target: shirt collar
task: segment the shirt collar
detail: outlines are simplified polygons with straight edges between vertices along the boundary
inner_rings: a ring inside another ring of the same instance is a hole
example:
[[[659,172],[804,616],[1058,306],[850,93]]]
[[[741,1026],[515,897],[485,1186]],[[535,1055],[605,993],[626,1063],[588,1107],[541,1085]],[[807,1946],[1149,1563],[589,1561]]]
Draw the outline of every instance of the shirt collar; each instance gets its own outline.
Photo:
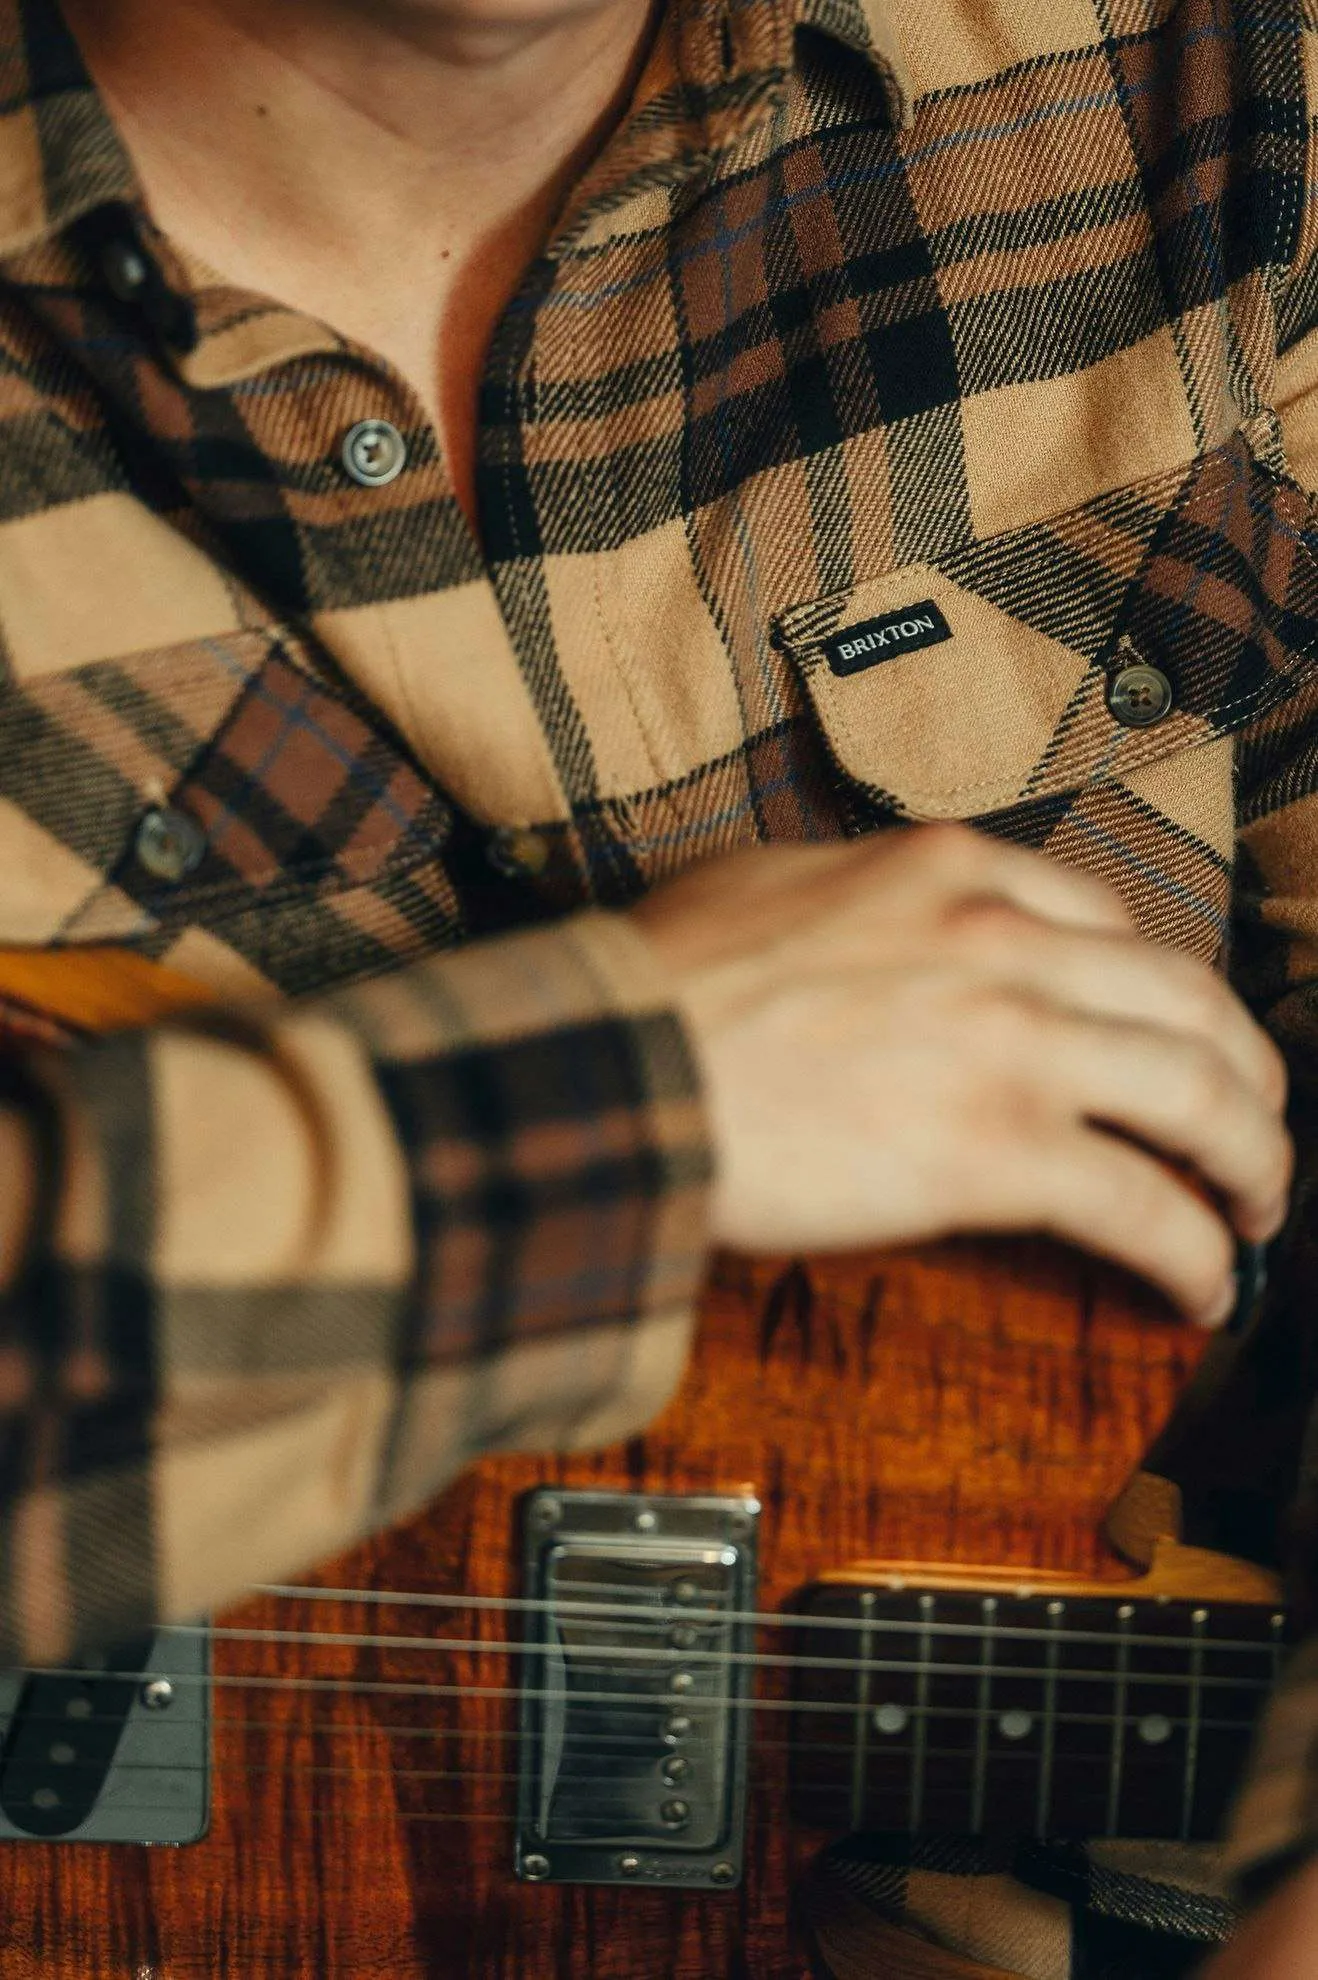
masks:
[[[780,101],[793,65],[797,28],[809,27],[848,46],[875,68],[894,124],[908,123],[911,99],[891,11],[893,0],[669,0],[628,116],[573,194],[560,238],[571,238],[571,219],[601,212],[641,187],[675,180],[735,145]],[[0,0],[0,259],[15,257],[85,222],[99,232],[149,226],[136,173],[55,0]],[[197,384],[218,384],[269,362],[290,336],[303,349],[325,347],[327,332],[280,311],[283,327],[234,328],[233,298],[201,293],[187,264],[156,237],[165,278],[179,293],[180,315],[194,325],[183,367]],[[221,328],[224,348],[206,351]],[[161,291],[161,320],[169,313]]]

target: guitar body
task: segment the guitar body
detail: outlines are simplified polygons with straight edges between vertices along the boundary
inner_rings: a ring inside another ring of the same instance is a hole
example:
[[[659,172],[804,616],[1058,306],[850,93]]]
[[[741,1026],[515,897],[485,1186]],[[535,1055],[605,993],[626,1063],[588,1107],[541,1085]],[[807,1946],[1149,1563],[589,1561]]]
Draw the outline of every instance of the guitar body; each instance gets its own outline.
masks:
[[[432,1614],[397,1605],[265,1597],[225,1620],[233,1629],[470,1637],[490,1648],[435,1652],[396,1646],[216,1640],[216,1674],[262,1681],[217,1689],[213,1821],[207,1841],[177,1850],[19,1843],[0,1850],[0,1970],[7,1980],[294,1980],[733,1980],[800,1980],[812,1969],[793,1916],[793,1894],[824,1835],[791,1824],[785,1716],[756,1713],[777,1736],[752,1743],[745,1879],[727,1893],[516,1882],[512,1874],[517,1664],[498,1648],[518,1627],[493,1609]],[[941,1584],[974,1565],[996,1570],[1003,1585],[1055,1576],[1058,1589],[1129,1574],[1101,1538],[1105,1513],[1169,1414],[1197,1359],[1203,1338],[1136,1301],[1128,1285],[1048,1248],[958,1248],[802,1269],[724,1263],[709,1295],[695,1358],[678,1397],[642,1439],[603,1454],[484,1461],[420,1519],[363,1547],[316,1578],[324,1588],[519,1594],[516,1501],[544,1485],[650,1494],[751,1493],[761,1502],[759,1610],[778,1610],[807,1586],[866,1561],[924,1563]],[[1187,1553],[1161,1565],[1194,1600],[1270,1600],[1268,1578],[1238,1563]],[[893,1977],[986,1972],[894,1936]],[[492,1689],[496,1696],[407,1695],[421,1686]],[[770,1669],[756,1679],[761,1696],[784,1693],[787,1677]]]

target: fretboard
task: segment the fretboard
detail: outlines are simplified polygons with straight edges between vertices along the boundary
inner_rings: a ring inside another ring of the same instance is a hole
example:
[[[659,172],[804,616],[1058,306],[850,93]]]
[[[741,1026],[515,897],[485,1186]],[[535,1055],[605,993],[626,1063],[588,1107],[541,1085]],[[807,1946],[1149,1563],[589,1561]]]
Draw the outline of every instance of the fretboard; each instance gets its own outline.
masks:
[[[1248,1754],[1253,1729],[1278,1672],[1283,1648],[1283,1618],[1261,1607],[1021,1592],[993,1595],[829,1586],[816,1592],[808,1614],[854,1621],[854,1628],[829,1633],[827,1667],[801,1671],[793,1731],[794,1814],[809,1826],[944,1834],[1205,1839],[1216,1835]],[[799,1636],[819,1648],[819,1632],[805,1628]]]

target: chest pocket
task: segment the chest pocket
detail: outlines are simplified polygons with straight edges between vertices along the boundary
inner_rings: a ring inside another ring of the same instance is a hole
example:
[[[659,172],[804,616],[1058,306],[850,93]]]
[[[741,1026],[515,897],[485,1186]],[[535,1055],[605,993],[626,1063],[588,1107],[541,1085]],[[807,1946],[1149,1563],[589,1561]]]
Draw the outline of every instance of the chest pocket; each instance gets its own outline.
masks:
[[[452,824],[450,809],[369,707],[319,674],[272,632],[251,631],[84,666],[7,686],[0,698],[0,842],[7,837],[17,857],[0,872],[0,945],[117,944],[167,956],[197,932],[214,936],[266,979],[293,993],[373,970],[456,935],[457,902],[439,858]],[[206,951],[193,940],[188,960],[205,971]]]
[[[1318,640],[1318,570],[1313,551],[1314,506],[1303,488],[1259,465],[1243,434],[1186,469],[1101,497],[1075,512],[958,549],[935,562],[916,564],[783,614],[775,629],[796,668],[835,762],[854,790],[885,815],[925,820],[975,817],[1132,773],[1139,765],[1232,734],[1293,692]]]

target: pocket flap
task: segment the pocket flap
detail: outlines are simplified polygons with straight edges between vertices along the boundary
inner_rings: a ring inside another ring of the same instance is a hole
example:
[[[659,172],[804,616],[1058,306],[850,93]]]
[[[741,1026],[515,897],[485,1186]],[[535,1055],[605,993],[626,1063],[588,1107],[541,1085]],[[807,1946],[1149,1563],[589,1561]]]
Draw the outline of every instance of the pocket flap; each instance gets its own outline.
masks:
[[[793,660],[835,760],[845,775],[890,811],[912,818],[972,817],[1103,778],[1238,729],[1288,693],[1318,636],[1318,570],[1312,545],[1313,503],[1303,488],[1261,466],[1240,434],[1187,469],[1098,498],[1077,511],[951,551],[785,612],[774,630]],[[1112,684],[1132,662],[1157,667],[1171,685],[1171,711],[1144,728],[1124,725],[1109,705]]]

